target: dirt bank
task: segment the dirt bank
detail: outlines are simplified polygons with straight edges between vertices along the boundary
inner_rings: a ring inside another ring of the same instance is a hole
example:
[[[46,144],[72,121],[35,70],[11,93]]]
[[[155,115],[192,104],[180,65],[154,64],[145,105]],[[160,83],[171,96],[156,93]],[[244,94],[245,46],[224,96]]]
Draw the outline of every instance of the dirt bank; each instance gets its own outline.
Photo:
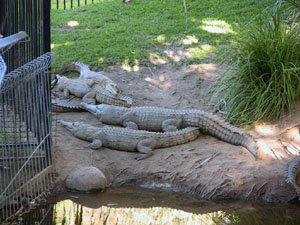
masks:
[[[55,145],[55,155],[56,169],[61,179],[65,179],[68,174],[77,166],[95,166],[102,170],[107,177],[108,181],[112,186],[135,185],[165,189],[194,194],[207,199],[262,199],[269,202],[285,202],[297,197],[294,189],[285,183],[286,175],[286,168],[289,161],[299,153],[300,137],[297,125],[300,121],[297,117],[287,118],[276,125],[260,126],[250,132],[259,140],[261,148],[261,159],[256,161],[245,148],[228,144],[213,137],[202,135],[195,141],[182,145],[164,149],[158,149],[154,151],[154,155],[147,159],[140,161],[134,159],[135,153],[122,152],[105,148],[96,151],[82,148],[88,143],[75,138],[59,125],[54,128],[56,132]],[[133,97],[135,106],[156,106],[179,109],[185,109],[189,108],[210,110],[209,95],[210,87],[218,77],[222,69],[213,64],[206,64],[187,66],[176,69],[170,64],[166,64],[155,67],[145,67],[136,72],[128,72],[119,67],[113,68],[112,72],[103,72],[120,85],[125,95]],[[87,112],[80,113],[62,113],[54,115],[54,119],[62,119],[68,121],[81,121],[92,124],[97,123],[97,119]],[[218,155],[200,167],[202,162],[214,154]]]

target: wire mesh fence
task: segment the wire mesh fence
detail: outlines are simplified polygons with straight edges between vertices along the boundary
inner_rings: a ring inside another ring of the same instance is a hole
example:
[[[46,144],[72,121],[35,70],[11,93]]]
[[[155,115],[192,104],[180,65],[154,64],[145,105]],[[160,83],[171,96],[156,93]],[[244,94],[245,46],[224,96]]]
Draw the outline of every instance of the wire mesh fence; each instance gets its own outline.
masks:
[[[5,75],[0,90],[0,176],[1,180],[0,185],[0,223],[14,214],[24,203],[28,204],[44,191],[48,189],[53,180],[53,170],[51,148],[52,150],[51,117],[51,104],[50,79],[49,68],[51,64],[51,53],[47,53],[17,69]]]

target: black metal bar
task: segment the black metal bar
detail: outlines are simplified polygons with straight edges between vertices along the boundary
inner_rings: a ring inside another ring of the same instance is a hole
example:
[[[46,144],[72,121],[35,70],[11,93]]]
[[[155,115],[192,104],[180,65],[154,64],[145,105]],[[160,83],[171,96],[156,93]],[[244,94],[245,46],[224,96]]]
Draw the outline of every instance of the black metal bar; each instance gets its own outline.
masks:
[[[15,46],[7,51],[1,52],[4,59],[7,65],[7,72],[9,72],[37,57],[42,54],[50,51],[50,14],[51,0],[0,0],[0,34],[6,37],[20,31],[24,31],[29,35],[29,40],[21,43]],[[59,5],[59,0],[55,1]]]
[[[42,17],[43,23],[43,49],[42,54],[47,53],[45,52],[50,52],[51,37],[50,20],[50,15],[51,1],[47,0],[43,0],[43,19]]]
[[[14,19],[13,4],[15,2],[11,1],[10,0],[9,6],[9,10],[10,14],[9,15],[9,19],[10,21],[14,21],[13,17]],[[11,67],[15,68],[15,61],[13,60],[14,58],[14,53],[12,50],[10,53],[10,60],[8,66],[8,68]],[[14,33],[13,24],[14,23],[10,23],[9,26],[9,34],[13,34]]]
[[[2,3],[1,1],[0,14],[0,35],[3,35],[4,32],[3,31],[4,26],[5,22],[5,18],[6,14],[5,16],[6,3],[4,0]]]
[[[75,0],[70,0],[70,8],[72,9],[75,3],[73,1]],[[63,5],[65,10],[67,7],[67,1],[65,0],[63,0]],[[56,8],[59,9],[59,0],[56,0]],[[77,0],[77,6],[80,7],[81,1],[82,0]],[[82,4],[89,5],[87,4],[91,1],[86,0],[84,0],[84,3]],[[95,1],[93,0],[91,0],[92,4],[94,4]]]

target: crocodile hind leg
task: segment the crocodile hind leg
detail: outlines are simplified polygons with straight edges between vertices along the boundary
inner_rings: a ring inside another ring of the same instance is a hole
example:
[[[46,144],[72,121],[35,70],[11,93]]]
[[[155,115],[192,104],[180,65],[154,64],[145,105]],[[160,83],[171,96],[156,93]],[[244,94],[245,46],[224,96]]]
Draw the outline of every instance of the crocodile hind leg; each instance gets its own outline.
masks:
[[[151,139],[145,139],[138,142],[137,147],[138,152],[143,153],[136,157],[134,158],[137,160],[142,160],[147,158],[151,156],[153,152],[153,148],[155,147],[155,140]]]
[[[162,122],[162,130],[165,132],[171,132],[176,131],[180,128],[182,121],[183,120],[173,119],[167,119]]]
[[[98,139],[94,140],[93,141],[93,142],[85,146],[86,147],[90,148],[95,150],[101,148],[102,146],[102,141]]]

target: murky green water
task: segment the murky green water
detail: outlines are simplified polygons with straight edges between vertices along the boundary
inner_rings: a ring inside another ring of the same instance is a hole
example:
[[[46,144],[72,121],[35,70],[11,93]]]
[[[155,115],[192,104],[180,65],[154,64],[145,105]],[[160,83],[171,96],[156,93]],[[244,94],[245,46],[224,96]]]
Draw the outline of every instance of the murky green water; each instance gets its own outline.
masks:
[[[203,200],[195,197],[171,192],[161,191],[132,187],[123,188],[109,189],[102,193],[86,194],[68,193],[57,196],[53,203],[30,212],[23,217],[23,224],[72,225],[92,225],[105,224],[109,225],[122,224],[138,225],[149,224],[203,225],[220,224],[260,225],[283,225],[300,224],[300,204],[279,205],[259,203],[243,202],[216,202]]]

